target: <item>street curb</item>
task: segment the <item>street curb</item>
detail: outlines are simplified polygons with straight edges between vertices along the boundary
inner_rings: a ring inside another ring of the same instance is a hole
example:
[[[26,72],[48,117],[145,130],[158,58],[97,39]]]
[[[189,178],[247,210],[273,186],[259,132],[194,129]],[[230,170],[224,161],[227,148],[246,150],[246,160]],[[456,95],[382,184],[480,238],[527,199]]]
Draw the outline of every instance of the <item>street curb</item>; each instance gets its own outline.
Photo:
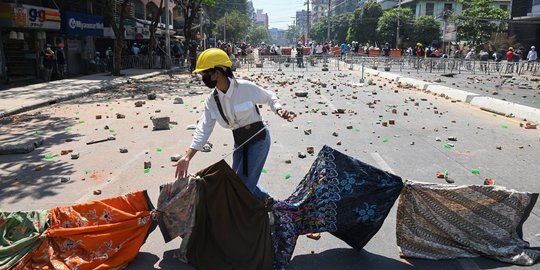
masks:
[[[2,112],[0,112],[0,118],[6,117],[28,111],[47,106],[61,102],[81,97],[87,95],[95,93],[112,87],[126,83],[128,79],[139,80],[145,79],[180,70],[179,68],[175,68],[168,70],[156,71],[148,73],[137,75],[120,77],[116,77],[107,82],[105,85],[92,86],[86,89],[70,94],[64,95],[57,97],[41,101],[36,102],[29,105],[22,106]]]
[[[394,80],[403,84],[408,84],[422,91],[434,93],[454,99],[459,100],[486,111],[495,112],[502,115],[510,115],[518,118],[525,119],[534,123],[540,123],[540,109],[515,103],[489,97],[481,96],[477,94],[449,87],[434,83],[429,83],[422,80],[406,77],[401,77],[400,75],[374,70],[369,68],[365,68],[364,72],[368,74],[390,80]]]

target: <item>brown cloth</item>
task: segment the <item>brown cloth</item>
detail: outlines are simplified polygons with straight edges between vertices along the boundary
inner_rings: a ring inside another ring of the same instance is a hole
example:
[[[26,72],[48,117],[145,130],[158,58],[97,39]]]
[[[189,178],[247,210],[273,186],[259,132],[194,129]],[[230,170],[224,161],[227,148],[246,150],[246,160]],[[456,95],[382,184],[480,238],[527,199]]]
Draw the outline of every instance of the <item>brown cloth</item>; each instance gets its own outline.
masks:
[[[222,160],[215,164],[198,172],[198,176],[205,180],[200,182],[203,186],[197,207],[196,220],[188,245],[187,257],[190,264],[200,270],[209,269],[213,270],[217,269],[224,270],[230,269],[239,270],[250,269],[257,270],[272,269],[273,253],[271,243],[271,233],[268,215],[263,204],[252,195],[241,180],[225,161]]]

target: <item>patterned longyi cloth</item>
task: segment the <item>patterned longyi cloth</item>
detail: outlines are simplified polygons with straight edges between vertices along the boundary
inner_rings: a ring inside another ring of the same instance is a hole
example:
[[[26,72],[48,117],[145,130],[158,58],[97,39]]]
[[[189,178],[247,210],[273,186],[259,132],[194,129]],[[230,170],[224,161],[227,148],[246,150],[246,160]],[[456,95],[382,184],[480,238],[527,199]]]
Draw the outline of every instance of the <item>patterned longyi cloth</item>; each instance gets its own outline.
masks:
[[[484,256],[501,261],[521,265],[531,265],[540,258],[540,250],[529,249],[529,243],[523,240],[522,233],[522,226],[529,215],[538,198],[538,194],[521,192],[498,186],[458,186],[415,182],[407,181],[399,201],[397,220],[397,243],[401,250],[403,257],[408,257],[428,259],[448,259]]]

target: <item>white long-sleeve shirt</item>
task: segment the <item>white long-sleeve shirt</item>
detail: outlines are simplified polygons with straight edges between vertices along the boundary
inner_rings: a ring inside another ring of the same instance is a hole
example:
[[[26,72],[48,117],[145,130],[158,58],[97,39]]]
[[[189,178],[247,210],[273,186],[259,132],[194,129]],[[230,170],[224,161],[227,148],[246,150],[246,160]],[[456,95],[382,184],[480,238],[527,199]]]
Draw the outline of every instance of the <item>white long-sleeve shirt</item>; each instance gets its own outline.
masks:
[[[230,86],[226,93],[217,90],[219,99],[225,115],[230,124],[227,124],[222,117],[215,101],[212,91],[206,99],[204,111],[197,125],[190,147],[196,150],[201,150],[211,134],[214,128],[216,121],[223,127],[229,129],[234,129],[248,125],[262,120],[262,116],[258,113],[256,108],[257,104],[265,104],[269,105],[272,111],[275,112],[282,107],[281,106],[278,99],[274,93],[264,89],[251,82],[244,80],[236,80],[238,84],[236,85],[234,80],[230,79]]]

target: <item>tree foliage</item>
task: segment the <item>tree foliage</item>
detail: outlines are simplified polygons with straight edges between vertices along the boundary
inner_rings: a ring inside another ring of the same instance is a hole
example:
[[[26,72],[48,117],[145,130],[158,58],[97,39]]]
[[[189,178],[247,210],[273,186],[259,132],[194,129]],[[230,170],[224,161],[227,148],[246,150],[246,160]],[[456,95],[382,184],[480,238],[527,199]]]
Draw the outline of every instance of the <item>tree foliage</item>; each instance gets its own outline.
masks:
[[[221,18],[226,14],[236,10],[236,11],[240,11],[242,13],[247,14],[247,1],[245,0],[216,0],[215,4],[211,10],[209,11],[210,13],[211,18],[215,21],[219,20]]]
[[[349,29],[349,23],[352,17],[352,13],[344,13],[337,16],[324,17],[316,24],[310,29],[310,34],[309,38],[318,42],[322,41],[327,40],[328,28],[329,25],[328,20],[330,17],[330,39],[338,41],[340,43],[347,40],[347,32]]]
[[[186,51],[188,51],[190,46],[192,46],[191,40],[193,40],[195,35],[196,30],[193,30],[192,27],[195,20],[198,16],[198,10],[204,6],[213,6],[216,0],[175,0],[176,3],[182,11],[185,20],[184,27],[184,35],[186,43]]]
[[[413,29],[414,21],[414,17],[411,9],[407,8],[395,8],[393,9],[385,10],[382,16],[379,20],[377,26],[377,31],[379,35],[381,41],[391,43],[395,43],[396,37],[398,18],[399,16],[400,30],[400,37],[404,40],[410,39],[411,34]]]
[[[432,43],[432,41],[441,39],[441,27],[439,22],[431,16],[423,16],[416,19],[413,26],[411,33],[408,38],[409,38],[409,45],[413,45],[419,42],[423,44],[428,44]]]
[[[128,8],[129,0],[123,0],[119,5],[113,0],[101,0],[97,3],[102,6],[104,14],[104,18],[107,24],[110,25],[115,35],[114,48],[114,57],[112,75],[117,76],[121,75],[121,62],[123,44],[125,39],[125,19],[129,16],[128,12]]]
[[[247,41],[253,44],[258,44],[264,41],[264,42],[269,43],[270,41],[270,35],[268,31],[265,26],[261,25],[254,25],[250,30],[247,37]]]
[[[301,36],[300,29],[295,25],[288,25],[288,29],[286,31],[285,35],[287,40],[291,42],[291,44],[295,44],[299,41]]]
[[[490,39],[493,32],[502,32],[507,29],[506,21],[509,16],[509,12],[492,5],[493,0],[473,0],[469,1],[464,1],[460,2],[465,6],[461,15],[453,17],[457,27],[457,37],[459,41],[465,41],[471,44],[476,45],[484,43]]]
[[[357,41],[361,43],[367,43],[373,44],[373,42],[378,40],[377,26],[378,20],[382,17],[383,13],[383,9],[379,2],[375,0],[368,0],[364,6],[360,8],[355,10],[349,24],[347,39]]]
[[[248,30],[250,24],[249,19],[246,15],[246,12],[242,12],[237,10],[232,11],[227,13],[221,18],[216,22],[216,26],[215,31],[218,37],[222,40],[226,39],[228,41],[232,40],[237,41],[246,37]],[[225,28],[225,33],[223,32]]]

